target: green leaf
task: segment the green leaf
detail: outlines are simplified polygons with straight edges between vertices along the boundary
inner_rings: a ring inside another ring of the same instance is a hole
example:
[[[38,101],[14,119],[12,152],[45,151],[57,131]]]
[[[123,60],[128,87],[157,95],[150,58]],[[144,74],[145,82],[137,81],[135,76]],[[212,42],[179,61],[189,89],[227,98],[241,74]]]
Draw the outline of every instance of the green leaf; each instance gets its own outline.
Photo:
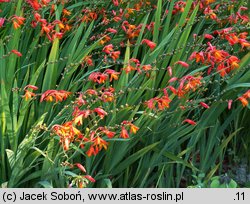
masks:
[[[154,143],[145,147],[133,154],[123,161],[118,165],[115,167],[111,174],[114,175],[121,173],[121,171],[125,169],[130,165],[140,158],[155,147],[159,144],[159,142],[155,142],[157,143]]]

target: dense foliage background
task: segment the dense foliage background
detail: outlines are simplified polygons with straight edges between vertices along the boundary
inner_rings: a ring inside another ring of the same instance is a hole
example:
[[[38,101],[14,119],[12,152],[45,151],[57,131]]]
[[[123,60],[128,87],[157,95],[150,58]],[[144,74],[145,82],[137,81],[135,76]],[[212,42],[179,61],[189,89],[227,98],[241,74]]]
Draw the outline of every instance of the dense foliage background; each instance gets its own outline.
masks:
[[[246,1],[225,1],[203,0],[199,1],[155,0],[94,0],[90,1],[68,0],[0,0],[0,151],[0,183],[2,187],[189,187],[214,187],[216,182],[223,187],[235,186],[230,179],[234,179],[240,186],[249,187],[249,153],[250,133],[249,124],[250,72],[249,67],[250,55],[248,6]]]

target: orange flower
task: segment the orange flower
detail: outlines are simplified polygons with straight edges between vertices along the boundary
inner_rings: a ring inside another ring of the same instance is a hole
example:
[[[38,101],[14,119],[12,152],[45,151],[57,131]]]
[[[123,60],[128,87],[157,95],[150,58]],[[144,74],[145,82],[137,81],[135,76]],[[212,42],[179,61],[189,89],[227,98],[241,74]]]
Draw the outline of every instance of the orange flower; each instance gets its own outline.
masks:
[[[117,71],[110,69],[108,69],[104,71],[104,73],[109,75],[110,77],[110,83],[114,78],[114,80],[118,80],[118,74],[119,76],[120,72],[115,72]]]
[[[125,32],[127,36],[128,39],[132,39],[138,36],[139,36],[141,27],[143,26],[141,25],[138,26],[129,24],[128,21],[124,21],[122,24],[122,28]]]
[[[74,118],[73,119],[74,123],[78,125],[82,125],[83,123],[83,119],[89,118],[88,117],[91,113],[91,111],[89,110],[80,110],[78,109],[80,108],[76,107],[73,114]]]
[[[203,102],[200,102],[200,105],[207,109],[210,108],[209,105]]]
[[[201,81],[202,77],[200,76],[196,77],[189,76],[185,77],[185,81],[186,79],[187,83],[184,87],[185,92],[186,91],[190,91],[189,90],[195,91],[197,88],[198,87],[202,84]]]
[[[114,52],[110,52],[112,53],[110,54],[112,59],[115,61],[119,58],[120,54],[120,51],[112,51]]]
[[[143,39],[141,43],[144,44],[142,43],[146,43],[150,48],[152,50],[156,47],[156,43],[153,42],[147,39]]]
[[[85,166],[83,166],[79,163],[74,164],[78,167],[76,168],[78,168],[84,173],[86,173],[86,169],[83,167]]]
[[[155,98],[153,98],[145,102],[145,105],[150,109],[154,110],[155,109],[155,105],[154,101],[155,103]]]
[[[152,65],[148,64],[149,65],[143,65],[142,68],[144,71],[150,71],[152,69]]]
[[[29,85],[25,86],[23,90],[25,91],[25,94],[21,97],[25,98],[26,101],[30,99],[35,96],[36,96],[36,94],[26,89],[38,90],[37,89],[39,88],[36,86],[32,85]]]
[[[21,55],[23,54],[16,50],[11,50],[12,54],[13,53],[19,57],[23,56]]]
[[[108,144],[108,142],[107,142],[99,136],[96,137],[91,140],[92,143],[87,152],[86,151],[87,156],[97,155],[99,152],[100,151],[103,149],[105,149],[106,151]],[[93,131],[92,133],[91,131],[91,137],[95,137],[93,136],[97,133]]]
[[[106,91],[102,93],[104,94],[101,95],[101,100],[104,102],[112,102],[114,100],[114,96],[113,93]]]
[[[248,105],[248,100],[246,99],[250,98],[250,90],[249,90],[245,92],[242,96],[237,99],[240,100],[243,106],[244,107]]]
[[[94,138],[93,142],[94,146],[96,146],[98,149],[98,151],[101,151],[103,147],[106,151],[107,149],[108,142],[107,142],[100,137],[98,136],[99,137]]]
[[[207,6],[204,11],[204,14],[208,15],[206,16],[213,20],[217,21],[218,20],[217,15],[213,12],[215,11],[211,9],[210,6]]]
[[[132,71],[134,70],[138,70],[137,69],[129,64],[127,66],[122,69],[125,70],[126,74],[127,74]]]
[[[38,90],[38,87],[33,85],[28,85],[24,87],[24,91],[25,90],[29,88],[33,90]]]
[[[243,94],[243,97],[246,98],[250,98],[250,90],[249,90]]]
[[[239,97],[238,100],[240,100],[243,106],[244,107],[248,105],[248,100],[244,97]]]
[[[89,180],[89,181],[93,183],[97,181],[92,177],[89,175],[85,175],[84,177]]]
[[[114,5],[117,6],[119,5],[119,1],[117,0],[112,0]]]
[[[205,0],[206,5],[207,4],[210,4],[216,1],[214,0]]]
[[[195,124],[196,126],[196,122],[190,119],[186,119],[182,122],[185,123],[185,122],[190,124],[194,126]]]
[[[52,131],[54,131],[60,138],[60,143],[62,143],[64,149],[66,152],[69,148],[70,143],[74,141],[74,140],[78,138],[82,138],[83,136],[79,130],[73,126],[72,122],[66,122],[66,123],[62,125],[55,125],[52,127]]]
[[[130,132],[134,134],[136,134],[139,129],[140,128],[131,123],[130,126]]]
[[[26,90],[24,95],[21,97],[25,98],[26,102],[27,101],[33,97],[37,95],[36,94],[28,90]]]
[[[39,4],[38,0],[27,0],[27,3],[31,4],[29,5],[32,6],[34,10],[38,10],[42,7],[40,3]]]
[[[239,38],[234,34],[236,33],[229,33],[231,34],[227,34],[225,35],[225,39],[227,39],[230,45],[233,45],[238,43],[239,42]]]
[[[99,84],[105,83],[106,79],[107,81],[108,75],[104,74],[100,72],[94,72],[90,74],[88,79],[91,81],[96,82]]]
[[[44,92],[41,97],[40,102],[45,101],[43,100],[47,101],[52,102],[54,99],[56,102],[66,100],[71,93],[71,92],[66,91],[62,90],[48,90]]]
[[[205,38],[210,40],[214,38],[213,36],[209,34],[205,34],[204,37]]]
[[[174,64],[179,64],[184,67],[187,68],[189,67],[189,64],[183,61],[179,61]]]
[[[197,59],[196,60],[197,63],[200,62],[204,63],[205,59],[204,56],[204,52],[200,51],[202,52],[197,53],[199,52],[193,52],[190,57],[189,60]]]
[[[25,19],[26,18],[18,16],[14,15],[12,19],[14,29],[17,29],[21,27],[22,24],[23,26]]]
[[[126,130],[124,126],[122,126],[122,128],[121,132],[120,137],[124,139],[128,139],[129,137],[128,131]]]
[[[101,50],[107,54],[111,54],[112,51],[113,53],[113,47],[115,47],[111,44],[107,45],[102,49],[104,50]]]
[[[109,28],[105,31],[116,34],[117,32],[117,30],[112,28]]]
[[[221,50],[214,50],[213,55],[218,63],[219,62],[221,61],[226,57],[225,52],[224,52]]]
[[[89,89],[85,91],[86,94],[91,95],[96,95],[97,97],[98,94],[96,90],[92,89]]]
[[[103,45],[111,40],[111,39],[108,35],[104,35],[102,39],[100,40],[100,44]]]
[[[169,104],[171,101],[168,96],[162,96],[162,97],[157,99],[158,105],[159,110],[164,110],[165,108],[169,108]]]
[[[99,127],[98,129],[103,133],[109,138],[113,138],[115,136],[115,132],[113,132],[104,127]]]
[[[88,65],[90,66],[94,66],[92,58],[92,56],[88,56],[84,57],[83,61]],[[83,64],[84,66],[84,63]]]
[[[102,120],[107,114],[107,112],[106,112],[101,108],[95,108],[94,111],[95,112],[99,115]]]
[[[88,157],[91,157],[93,155],[97,155],[98,151],[98,150],[96,147],[95,149],[93,145],[91,145],[89,149],[86,153]]]
[[[235,56],[231,56],[227,59],[229,60],[227,60],[230,65],[230,66],[232,69],[240,67],[239,66],[239,64],[237,64],[241,61]]]
[[[250,43],[244,39],[240,39],[239,42],[241,44],[242,48],[246,47],[250,47]]]
[[[63,15],[66,16],[70,16],[71,14],[71,12],[66,9],[63,9]]]

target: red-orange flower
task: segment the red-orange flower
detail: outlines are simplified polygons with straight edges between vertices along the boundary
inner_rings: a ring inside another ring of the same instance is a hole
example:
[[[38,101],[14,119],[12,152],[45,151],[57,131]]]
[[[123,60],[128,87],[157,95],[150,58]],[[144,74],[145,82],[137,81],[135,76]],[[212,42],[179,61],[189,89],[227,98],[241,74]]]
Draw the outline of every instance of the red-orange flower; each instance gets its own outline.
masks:
[[[79,110],[78,106],[77,108],[76,106],[75,109],[73,113],[74,119],[73,117],[73,122],[78,125],[82,125],[83,123],[83,119],[89,118],[88,117],[91,113],[91,111],[89,110]]]
[[[243,94],[243,97],[246,98],[250,98],[250,90],[249,90]]]
[[[100,72],[94,72],[90,74],[88,79],[91,81],[96,82],[99,84],[104,83],[105,83],[106,79],[107,81],[108,75]]]
[[[10,51],[19,57],[23,56],[21,55],[23,54],[18,51],[18,50],[12,50]]]
[[[17,29],[21,27],[22,24],[23,26],[25,19],[24,17],[14,15],[12,19],[14,29]]]
[[[138,25],[138,26],[130,24],[129,23],[128,21],[124,21],[122,24],[122,28],[125,32],[127,36],[128,39],[132,39],[138,36],[139,36],[142,25]]]
[[[107,142],[100,137],[98,135],[97,137],[93,139],[93,145],[97,147],[98,149],[98,151],[100,151],[104,148],[106,151],[108,144],[108,142]]]
[[[37,90],[38,88],[39,87],[32,85],[28,85],[26,86],[25,86],[23,90],[25,91],[25,94],[21,97],[25,98],[26,101],[36,96],[37,95],[29,90],[26,89]]]
[[[84,177],[89,180],[89,181],[93,183],[97,181],[92,177],[89,175],[85,175]]]
[[[249,103],[248,104],[248,100],[250,97],[250,90],[249,90],[245,92],[242,96],[237,99],[242,103],[243,107],[247,106]]]
[[[204,63],[205,59],[204,54],[204,52],[200,51],[202,52],[193,52],[190,57],[189,60],[197,59],[196,60],[197,63],[200,62]]]
[[[80,164],[81,163],[77,163],[75,164],[77,167],[78,168],[84,173],[86,173],[86,171],[85,167]]]
[[[34,10],[38,10],[42,7],[40,3],[39,4],[38,0],[27,0],[27,4],[28,2],[32,7]]]
[[[62,125],[54,125],[52,128],[52,129],[60,138],[60,143],[62,143],[64,149],[66,152],[69,148],[70,143],[74,141],[74,140],[78,138],[82,138],[83,136],[79,130],[72,125],[74,124],[70,121],[71,122],[67,122]]]
[[[126,130],[124,126],[122,126],[122,129],[120,135],[121,138],[125,139],[129,138],[129,135],[127,130]]]
[[[107,114],[108,113],[101,108],[95,108],[94,111],[95,112],[99,115],[102,120]]]
[[[248,100],[244,97],[239,97],[238,100],[242,103],[243,107],[247,106],[248,104]]]
[[[114,80],[118,80],[118,76],[120,73],[121,72],[117,72],[114,70],[110,69],[106,69],[104,72],[104,73],[109,75],[110,77],[109,76],[110,79],[110,83],[114,78]]]
[[[185,122],[190,124],[194,126],[195,124],[196,126],[196,122],[190,119],[186,119],[182,122],[185,123]]]
[[[117,30],[112,28],[108,28],[106,31],[111,33],[115,33],[113,34],[117,33]]]
[[[35,96],[36,96],[36,94],[28,90],[26,90],[24,95],[21,97],[25,98],[26,102],[27,101]]]
[[[104,102],[112,102],[114,99],[114,94],[108,91],[104,91],[100,98],[102,98],[100,99]]]
[[[205,38],[210,40],[214,38],[213,36],[209,34],[205,34],[204,37]]]
[[[104,50],[101,50],[107,54],[111,54],[111,52],[115,50],[113,50],[114,46],[111,44],[107,45],[102,49]]]
[[[190,67],[189,66],[189,64],[183,61],[179,61],[174,64],[178,64],[186,68]]]
[[[149,100],[145,102],[145,103],[149,109],[154,109],[156,108],[155,105],[157,102],[158,108],[159,110],[163,110],[167,108],[169,108],[169,103],[170,105],[171,99],[169,97],[167,92],[165,88],[164,91],[163,89],[164,95],[161,97],[156,97],[152,98]]]
[[[66,16],[70,16],[71,14],[71,12],[69,10],[65,9],[63,9],[63,15]]]
[[[134,70],[137,70],[137,68],[133,67],[133,66],[129,64],[122,69],[125,70],[126,74],[127,74]]]
[[[92,144],[86,153],[88,157],[91,157],[93,155],[97,155],[98,151],[97,147],[96,149]]]
[[[115,62],[119,57],[120,55],[120,51],[113,51],[113,53],[112,51],[110,55],[111,57]]]
[[[152,69],[152,65],[148,64],[149,65],[143,65],[142,68],[144,71],[150,71]]]
[[[195,77],[191,76],[187,76],[183,78],[183,82],[184,80],[186,81],[186,85],[184,86],[184,90],[187,91],[191,90],[194,91],[202,84],[201,81],[202,77],[201,76]],[[181,85],[180,86],[181,88]]]
[[[108,144],[108,142],[107,142],[99,136],[95,137],[94,136],[97,133],[93,131],[91,134],[92,136],[90,136],[94,138],[92,140],[91,138],[91,143],[92,143],[87,152],[86,151],[87,156],[97,155],[99,152],[100,151],[103,149],[105,149],[106,151]]]
[[[0,18],[0,28],[3,27],[5,20],[5,18]]]
[[[150,48],[152,50],[156,47],[156,43],[153,42],[147,39],[143,39],[141,43],[144,44],[142,43],[146,43]]]
[[[207,109],[210,108],[209,105],[203,102],[200,102],[200,105]]]
[[[66,100],[71,93],[72,92],[70,92],[63,90],[48,90],[44,92],[41,97],[40,102],[45,101],[43,100],[47,101],[52,102],[54,99],[56,102]]]
[[[106,127],[99,127],[98,129],[103,133],[109,138],[113,138],[114,137],[116,133],[107,129]]]
[[[136,134],[139,129],[140,128],[134,125],[135,124],[130,123],[130,132],[134,134]]]

